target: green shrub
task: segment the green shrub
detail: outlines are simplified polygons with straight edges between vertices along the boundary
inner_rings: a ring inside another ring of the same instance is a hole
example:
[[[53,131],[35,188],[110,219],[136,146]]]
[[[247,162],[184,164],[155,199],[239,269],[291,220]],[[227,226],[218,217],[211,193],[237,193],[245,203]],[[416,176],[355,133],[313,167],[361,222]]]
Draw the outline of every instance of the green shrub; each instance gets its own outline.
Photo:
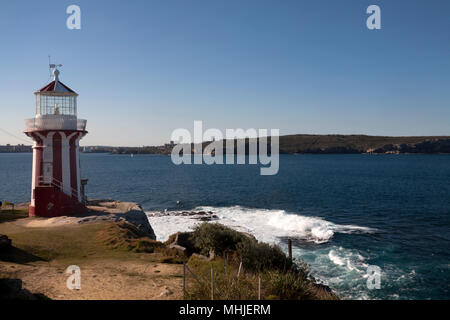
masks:
[[[203,254],[207,255],[211,250],[220,257],[226,251],[236,252],[241,259],[245,270],[253,272],[259,272],[269,270],[289,270],[295,266],[285,254],[278,246],[272,246],[268,244],[259,242],[225,226],[215,223],[203,223],[195,228],[191,235],[191,239],[196,248]]]
[[[261,272],[269,270],[278,270],[282,271],[289,270],[295,265],[292,262],[278,246],[274,246],[264,243],[248,240],[240,242],[237,246],[237,253],[241,256],[243,265],[245,270],[253,272]]]
[[[193,256],[189,259],[188,264],[195,274],[199,281],[188,276],[189,282],[187,293],[187,299],[210,299],[211,292],[210,285],[212,268],[214,271],[215,299],[234,300],[258,299],[258,278],[261,277],[261,293],[263,299],[301,300],[318,299],[338,299],[327,287],[319,285],[309,274],[309,267],[301,260],[295,262],[291,261],[279,247],[260,242],[222,225],[214,223],[205,223],[196,227],[190,238],[196,249],[205,254],[214,251],[216,258],[208,262]],[[226,251],[226,269],[222,255]],[[244,269],[238,273],[240,260]]]
[[[311,289],[311,283],[306,279],[300,273],[292,271],[285,272],[275,271],[264,273],[264,291],[271,293],[266,297],[271,300],[279,299],[288,300],[304,300],[317,299],[314,293]]]
[[[191,236],[193,243],[198,250],[203,254],[207,256],[211,250],[217,255],[222,255],[225,251],[229,250],[236,251],[238,243],[249,239],[240,233],[222,225],[214,223],[203,223],[195,228]]]

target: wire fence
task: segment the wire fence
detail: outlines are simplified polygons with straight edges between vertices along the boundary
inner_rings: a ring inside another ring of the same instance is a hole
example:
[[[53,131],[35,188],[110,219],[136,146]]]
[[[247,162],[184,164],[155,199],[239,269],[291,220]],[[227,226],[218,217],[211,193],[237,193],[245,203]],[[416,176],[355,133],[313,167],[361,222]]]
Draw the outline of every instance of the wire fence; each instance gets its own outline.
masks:
[[[239,281],[244,272],[244,267],[241,257],[236,271],[233,267],[237,265],[232,263],[226,263],[229,261],[227,252],[223,252],[223,271],[218,268],[216,262],[216,268],[211,260],[210,277],[205,276],[205,272],[200,275],[192,270],[186,261],[183,262],[183,298],[185,299],[193,298],[189,291],[188,284],[193,281],[201,288],[204,293],[209,292],[209,298],[212,300],[226,296],[223,291],[229,289],[226,285],[237,286],[237,292],[241,292],[242,286],[248,287],[248,281],[243,284]],[[255,288],[254,295],[260,301],[263,297],[262,293],[263,285],[263,280],[260,273],[256,276],[251,278],[252,283],[251,287]],[[288,257],[292,262],[292,243],[291,239],[288,239]],[[219,282],[223,286],[219,289]],[[241,297],[232,297],[236,299]],[[206,297],[205,293],[202,297]]]
[[[224,298],[226,295],[224,291],[228,289],[229,286],[240,287],[241,285],[239,282],[240,278],[244,272],[242,261],[240,261],[238,268],[234,271],[231,264],[227,264],[227,258],[224,253],[223,262],[223,271],[211,264],[210,271],[210,276],[206,277],[204,272],[200,275],[196,273],[191,269],[186,261],[183,262],[183,296],[185,300],[193,297],[189,291],[188,284],[192,282],[192,281],[202,289],[196,291],[201,291],[205,293],[202,297],[206,297],[206,292],[209,292],[208,296],[212,301],[220,297]],[[261,276],[258,276],[256,285],[257,289],[255,295],[260,301],[262,297],[261,291],[262,287],[262,283]],[[247,283],[242,285],[248,287]]]

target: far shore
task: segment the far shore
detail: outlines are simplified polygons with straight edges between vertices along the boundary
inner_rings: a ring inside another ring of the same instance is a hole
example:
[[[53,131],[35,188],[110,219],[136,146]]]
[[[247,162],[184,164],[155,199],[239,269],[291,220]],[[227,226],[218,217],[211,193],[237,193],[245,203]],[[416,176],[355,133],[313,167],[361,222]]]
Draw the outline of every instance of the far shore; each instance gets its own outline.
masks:
[[[287,135],[279,137],[279,153],[282,154],[450,154],[450,136],[411,136],[399,137],[379,136],[357,135],[317,135],[300,134],[296,135]],[[170,155],[175,144],[172,142],[159,146],[126,147],[114,146],[83,146],[79,149],[84,153],[132,154],[136,155],[141,154]],[[12,145],[0,146],[0,153],[15,153],[32,152],[32,147],[29,145]],[[246,144],[246,154],[248,154],[248,149],[249,139],[241,139],[240,142]],[[223,141],[224,145],[223,153],[226,154],[225,141]],[[203,148],[211,142],[203,142]],[[237,139],[233,143],[237,145]],[[256,142],[253,138],[251,141]],[[270,149],[270,142],[268,145]]]

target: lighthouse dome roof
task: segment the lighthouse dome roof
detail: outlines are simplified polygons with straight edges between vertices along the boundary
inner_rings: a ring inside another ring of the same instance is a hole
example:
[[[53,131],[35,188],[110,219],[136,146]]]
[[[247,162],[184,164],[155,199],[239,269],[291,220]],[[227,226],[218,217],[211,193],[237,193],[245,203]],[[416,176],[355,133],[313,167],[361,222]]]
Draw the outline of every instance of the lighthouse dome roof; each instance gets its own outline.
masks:
[[[53,93],[67,95],[71,96],[75,96],[78,94],[64,84],[59,80],[60,71],[57,69],[55,65],[50,65],[50,67],[54,67],[53,73],[54,77],[54,80],[36,92],[36,94],[41,93]],[[63,65],[59,65],[57,66],[61,66]]]
[[[54,80],[36,92],[37,93],[62,93],[75,94],[76,96],[76,92],[71,89],[67,86],[61,82],[57,80]]]

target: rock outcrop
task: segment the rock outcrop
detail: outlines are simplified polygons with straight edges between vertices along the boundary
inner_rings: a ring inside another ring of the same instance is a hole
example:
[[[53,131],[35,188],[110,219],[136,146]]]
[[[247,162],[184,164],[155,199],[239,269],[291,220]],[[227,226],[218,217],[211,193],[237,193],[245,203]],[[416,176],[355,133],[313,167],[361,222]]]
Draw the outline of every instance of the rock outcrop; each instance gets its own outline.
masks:
[[[0,235],[0,252],[5,252],[11,249],[12,247],[12,243],[11,239],[10,239],[5,235]]]
[[[450,153],[450,139],[434,139],[430,140],[426,140],[419,143],[413,144],[388,144],[378,148],[367,150],[366,153],[371,153],[386,154],[393,153],[397,154],[402,153],[410,153],[431,154],[446,153]]]
[[[89,212],[88,214],[95,213],[95,215],[86,217],[79,222],[81,223],[88,222],[93,219],[97,219],[98,216],[102,217],[103,216],[116,222],[125,221],[134,225],[141,231],[146,233],[151,239],[156,240],[156,236],[143,209],[139,204],[131,202],[123,202],[111,200],[90,200],[88,204]]]
[[[145,233],[150,239],[157,240],[154,231],[151,226],[145,213],[139,204],[131,202],[124,202],[112,200],[90,200],[88,204],[89,213],[72,216],[64,216],[48,218],[35,218],[26,221],[26,227],[53,227],[70,224],[80,224],[111,221],[114,222],[127,222],[133,225],[141,231]]]
[[[18,279],[0,279],[0,299],[5,300],[13,300],[11,299],[18,300],[48,300],[48,298],[41,294],[34,294],[30,292],[26,289],[22,288],[22,280]]]

